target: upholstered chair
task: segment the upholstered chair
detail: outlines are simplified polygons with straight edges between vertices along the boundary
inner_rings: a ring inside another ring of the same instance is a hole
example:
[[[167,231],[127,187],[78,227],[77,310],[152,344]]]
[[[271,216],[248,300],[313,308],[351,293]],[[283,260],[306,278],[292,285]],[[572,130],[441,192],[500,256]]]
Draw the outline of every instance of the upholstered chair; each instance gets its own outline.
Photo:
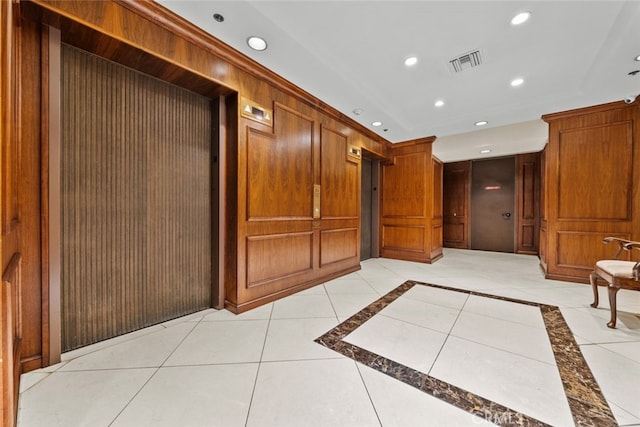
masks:
[[[640,290],[640,262],[619,260],[615,259],[613,260],[600,260],[596,262],[595,269],[590,275],[590,281],[594,295],[594,301],[590,306],[596,308],[599,302],[597,283],[598,278],[603,279],[607,284],[611,316],[610,321],[606,324],[610,328],[615,328],[616,324],[617,314],[616,304],[617,292],[621,289]],[[613,237],[606,237],[603,243],[617,243],[619,247],[616,258],[619,256],[622,251],[632,251],[634,248],[640,250],[640,242],[631,241]]]

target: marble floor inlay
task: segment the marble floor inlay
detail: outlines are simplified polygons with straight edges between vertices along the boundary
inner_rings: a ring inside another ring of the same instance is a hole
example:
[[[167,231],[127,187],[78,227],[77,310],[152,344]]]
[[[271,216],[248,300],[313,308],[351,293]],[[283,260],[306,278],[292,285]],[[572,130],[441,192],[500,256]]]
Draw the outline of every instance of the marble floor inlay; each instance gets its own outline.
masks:
[[[343,355],[470,413],[493,424],[509,426],[545,426],[550,424],[455,385],[371,351],[348,342],[347,337],[414,287],[421,286],[539,308],[543,320],[571,415],[576,425],[585,426],[614,426],[618,425],[604,396],[582,354],[578,345],[559,308],[555,306],[532,302],[484,293],[409,280],[366,307],[317,339],[316,342]]]

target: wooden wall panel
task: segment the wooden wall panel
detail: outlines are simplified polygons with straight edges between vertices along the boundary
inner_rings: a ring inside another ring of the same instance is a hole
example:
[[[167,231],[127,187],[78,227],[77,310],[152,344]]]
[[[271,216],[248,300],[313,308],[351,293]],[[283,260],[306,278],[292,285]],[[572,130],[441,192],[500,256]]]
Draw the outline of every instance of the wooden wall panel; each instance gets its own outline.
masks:
[[[516,179],[517,215],[516,228],[517,232],[515,252],[525,254],[537,254],[539,250],[540,198],[540,154],[538,153],[516,155]]]
[[[577,270],[582,270],[582,273],[587,275],[592,271],[596,261],[600,259],[605,259],[614,257],[617,250],[613,245],[605,245],[601,242],[608,234],[604,234],[600,232],[559,231],[556,236],[557,243],[555,256],[558,266],[566,269]],[[629,239],[629,235],[618,235],[613,236],[625,239]],[[628,258],[628,254],[624,253],[620,259]],[[572,248],[570,251],[564,248]]]
[[[427,189],[425,182],[428,173],[431,169],[431,158],[423,153],[396,154],[394,165],[383,167],[383,192],[385,200],[382,207],[382,217],[397,217],[426,218],[427,200],[432,201],[427,196]]]
[[[63,76],[62,123],[62,277],[63,349],[68,350],[208,307],[211,300],[211,220],[210,179],[211,110],[208,99],[151,78],[66,45],[62,51]]]
[[[548,147],[548,143],[541,152],[540,156],[540,219],[539,246],[539,251],[540,265],[543,271],[547,271],[547,260],[548,240],[547,236],[548,224],[547,217],[548,219],[547,208],[548,208],[547,199],[548,190],[547,185],[547,177],[549,176],[548,165],[546,160]]]
[[[549,124],[549,143],[545,151],[545,203],[541,244],[546,245],[541,263],[548,278],[587,282],[589,274],[597,260],[611,255],[611,249],[601,242],[605,236],[617,236],[633,240],[640,240],[640,128],[640,110],[637,102],[631,106],[621,101],[613,103],[542,116]]]
[[[273,105],[273,126],[241,116],[240,126],[245,128],[238,142],[238,170],[247,170],[246,179],[240,174],[238,182],[238,193],[248,195],[238,200],[238,211],[247,213],[238,217],[238,251],[245,254],[238,259],[238,276],[232,279],[236,285],[227,296],[227,308],[235,312],[242,312],[261,304],[308,287],[332,277],[359,268],[359,160],[347,155],[347,147],[353,144],[354,135],[351,130],[311,110],[278,101],[278,93],[266,87],[255,93],[250,102],[260,105]],[[308,240],[301,239],[274,249],[265,242],[291,235],[308,236]],[[319,217],[314,217],[314,185],[320,186]]]
[[[301,233],[293,233],[281,235],[253,236],[248,237],[247,248],[247,284],[249,288],[261,285],[267,282],[276,280],[285,276],[311,271],[313,267],[313,235],[310,231]]]
[[[431,262],[440,257],[442,243],[439,239],[439,203],[434,203],[437,180],[434,176],[436,167],[431,154],[431,149],[435,136],[396,144],[392,147],[393,163],[384,165],[382,171],[381,220],[381,256],[423,262]]]
[[[24,300],[20,293],[23,276],[21,250],[22,242],[21,238],[22,226],[20,220],[24,218],[26,212],[20,208],[20,193],[18,172],[25,164],[19,154],[22,113],[21,94],[22,53],[21,34],[17,19],[19,6],[14,2],[2,1],[0,5],[0,201],[0,242],[1,264],[3,275],[0,291],[0,427],[13,427],[16,422],[19,382],[21,371],[21,329],[23,315],[21,311]]]
[[[312,214],[313,171],[313,121],[277,104],[274,110],[274,125],[273,134],[268,134],[249,128],[247,139],[247,167],[248,181],[247,202],[249,219],[283,218],[287,217],[310,218]]]
[[[347,136],[322,125],[321,130],[321,175],[320,180],[321,186],[322,216],[327,219],[332,218],[357,218],[359,201],[358,195],[359,181],[359,168],[357,162],[347,161]]]
[[[325,266],[340,261],[348,260],[358,256],[358,228],[350,228],[348,229],[333,229],[321,231],[320,236],[321,240],[320,245],[320,265]]]
[[[0,393],[2,407],[2,424],[8,426],[14,425],[17,414],[17,403],[19,392],[19,381],[22,340],[23,324],[22,307],[23,302],[22,293],[22,261],[20,253],[14,253],[3,273],[0,288],[0,382],[2,389]]]
[[[423,252],[425,247],[425,227],[417,225],[415,226],[389,225],[383,225],[382,230],[382,238],[384,242],[384,248],[387,249],[417,252]]]
[[[463,161],[444,164],[443,169],[443,245],[447,247],[465,249],[469,249],[469,230],[468,226],[469,220],[470,188],[470,161]]]
[[[558,162],[564,167],[558,177],[557,203],[559,220],[629,220],[631,213],[631,200],[633,157],[632,122],[625,122],[578,129],[571,129],[558,133]]]
[[[432,221],[431,240],[430,245],[431,249],[430,258],[434,260],[442,256],[443,240],[443,171],[444,167],[442,162],[435,158],[432,158],[433,178],[432,203],[431,201],[432,211]]]

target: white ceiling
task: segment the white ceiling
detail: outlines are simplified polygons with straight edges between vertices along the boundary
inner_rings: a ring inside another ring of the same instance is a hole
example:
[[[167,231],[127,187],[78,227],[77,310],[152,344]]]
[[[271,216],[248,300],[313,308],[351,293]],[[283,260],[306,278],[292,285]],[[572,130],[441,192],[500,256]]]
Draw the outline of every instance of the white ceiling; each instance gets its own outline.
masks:
[[[547,128],[540,115],[620,100],[640,93],[640,75],[630,77],[629,72],[640,69],[640,62],[633,60],[640,52],[640,1],[420,1],[257,0],[253,1],[158,0],[161,4],[392,142],[397,142],[435,135],[434,154],[445,162],[539,151],[546,144]],[[449,59],[480,48],[484,63],[456,74],[449,69]],[[253,34],[267,39],[268,49],[262,53],[250,50],[245,41]],[[510,19],[521,10],[533,12],[530,20],[519,26],[511,26]],[[409,69],[403,62],[407,56],[418,56],[418,63]],[[520,87],[511,87],[509,82],[518,76],[526,80]],[[485,119],[490,123],[479,130],[473,123]],[[211,18],[216,12],[226,19],[220,23]],[[437,109],[433,102],[443,99],[446,105]],[[492,149],[490,154],[479,155],[479,148]],[[382,127],[372,127],[371,122],[383,121]],[[352,112],[357,108],[364,110],[359,116]]]

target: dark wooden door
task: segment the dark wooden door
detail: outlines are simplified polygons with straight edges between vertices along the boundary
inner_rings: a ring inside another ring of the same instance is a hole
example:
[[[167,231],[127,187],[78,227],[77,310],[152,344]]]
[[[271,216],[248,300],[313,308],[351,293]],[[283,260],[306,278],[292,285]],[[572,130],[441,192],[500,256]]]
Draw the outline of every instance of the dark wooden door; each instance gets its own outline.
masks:
[[[460,162],[448,163],[444,165],[443,180],[443,246],[452,248],[469,249],[469,231],[468,227],[469,219],[469,169],[470,162],[464,161]]]
[[[473,161],[472,166],[471,199],[471,249],[505,252],[514,252],[515,212],[516,201],[515,194],[515,157]]]

